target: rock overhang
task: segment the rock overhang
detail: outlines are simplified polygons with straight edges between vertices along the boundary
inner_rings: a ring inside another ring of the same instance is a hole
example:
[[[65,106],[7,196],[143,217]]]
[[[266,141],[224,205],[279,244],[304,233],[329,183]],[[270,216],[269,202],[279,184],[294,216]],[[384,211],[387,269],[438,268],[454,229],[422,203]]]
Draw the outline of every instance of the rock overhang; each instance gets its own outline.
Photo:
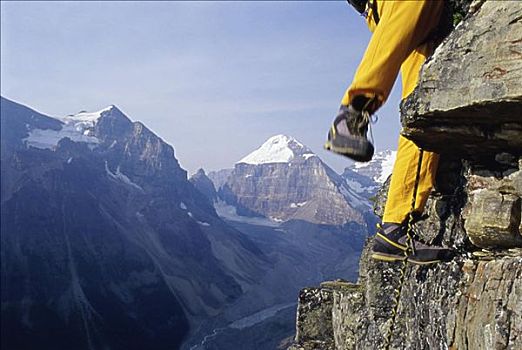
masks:
[[[514,2],[498,2],[492,1],[484,3],[443,42],[423,68],[417,88],[401,105],[402,134],[428,150],[470,159],[493,158],[498,152],[507,152],[518,156],[522,155],[522,54],[522,3]]]

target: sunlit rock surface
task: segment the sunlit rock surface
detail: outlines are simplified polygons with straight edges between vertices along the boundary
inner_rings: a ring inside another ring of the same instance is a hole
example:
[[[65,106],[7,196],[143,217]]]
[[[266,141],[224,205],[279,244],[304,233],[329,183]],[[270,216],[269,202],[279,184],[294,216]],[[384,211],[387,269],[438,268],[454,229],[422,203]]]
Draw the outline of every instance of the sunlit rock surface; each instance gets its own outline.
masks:
[[[418,87],[410,98],[406,100],[402,110],[403,134],[412,139],[425,148],[444,153],[463,153],[467,157],[482,157],[487,152],[514,152],[520,154],[522,147],[522,79],[522,3],[515,1],[486,1],[477,9],[476,13],[460,24],[445,42],[438,47],[434,55],[424,67]]]

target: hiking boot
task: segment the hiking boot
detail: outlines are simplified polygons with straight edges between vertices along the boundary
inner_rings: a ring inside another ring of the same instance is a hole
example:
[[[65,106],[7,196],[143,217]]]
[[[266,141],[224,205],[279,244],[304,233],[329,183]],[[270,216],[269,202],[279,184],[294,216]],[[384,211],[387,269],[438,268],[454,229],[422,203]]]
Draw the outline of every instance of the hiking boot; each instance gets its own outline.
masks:
[[[383,225],[378,224],[377,232],[374,238],[373,253],[371,257],[376,260],[387,261],[391,262],[398,261],[406,260],[406,252],[408,249],[407,245],[399,241],[401,238],[406,237],[406,227],[403,225],[389,224],[383,223]]]
[[[416,239],[412,239],[413,251],[409,253],[406,233],[407,227],[405,224],[401,225],[384,223],[382,226],[378,224],[378,230],[374,240],[373,253],[371,257],[376,260],[392,262],[406,260],[414,264],[423,265],[431,264],[451,259],[452,255],[451,250],[447,248],[425,244]]]
[[[324,147],[328,150],[360,162],[367,162],[371,160],[374,152],[374,148],[367,138],[368,124],[370,120],[370,114],[366,111],[356,109],[351,105],[342,105],[337,116],[334,121],[328,134],[328,139]]]

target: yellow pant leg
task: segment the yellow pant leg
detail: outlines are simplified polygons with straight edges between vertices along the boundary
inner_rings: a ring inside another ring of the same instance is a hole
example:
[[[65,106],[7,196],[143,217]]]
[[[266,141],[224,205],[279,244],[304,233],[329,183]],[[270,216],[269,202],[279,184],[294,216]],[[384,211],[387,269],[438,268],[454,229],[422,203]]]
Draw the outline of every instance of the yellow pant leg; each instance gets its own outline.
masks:
[[[381,1],[377,3],[380,21],[376,27],[372,22],[372,16],[368,17],[368,23],[373,34],[362,60],[357,70],[352,83],[343,97],[342,104],[348,105],[354,95],[363,94],[378,97],[379,103],[373,108],[376,109],[387,99],[402,64],[414,49],[422,43],[437,24],[439,20],[443,5],[443,1],[420,0],[416,1]]]
[[[418,147],[411,141],[400,135],[396,160],[394,167],[383,219],[383,222],[400,223],[406,219],[411,209],[415,181],[420,153]],[[411,53],[402,65],[401,70],[403,85],[402,97],[405,98],[414,90],[418,80],[421,66],[425,62],[426,58],[431,52],[430,44],[423,44]],[[436,153],[424,151],[423,156],[423,161],[421,167],[420,178],[416,200],[415,211],[422,212],[427,199],[433,186],[435,178],[439,157]]]
[[[402,223],[408,216],[411,210],[411,206],[413,197],[414,184],[417,170],[417,166],[420,153],[417,146],[411,141],[400,135],[397,156],[393,171],[383,218],[382,222],[393,223]],[[424,151],[416,202],[415,211],[422,212],[434,183],[439,157],[436,153]]]

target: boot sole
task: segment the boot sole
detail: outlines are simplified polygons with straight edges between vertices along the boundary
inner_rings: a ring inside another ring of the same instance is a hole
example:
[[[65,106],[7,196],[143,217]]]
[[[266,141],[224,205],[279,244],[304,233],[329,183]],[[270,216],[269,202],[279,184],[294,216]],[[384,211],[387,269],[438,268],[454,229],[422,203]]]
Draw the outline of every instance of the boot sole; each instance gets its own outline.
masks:
[[[421,261],[409,258],[407,261],[410,263],[417,265],[427,265],[439,263],[443,260],[436,259],[438,260],[422,261]]]
[[[410,263],[417,265],[429,265],[438,263],[442,262],[439,260],[422,261],[395,255],[382,253],[373,253],[371,256],[372,259],[380,261],[390,262],[394,262],[403,261],[405,260]]]
[[[373,253],[371,256],[372,259],[380,261],[391,262],[395,262],[407,260],[405,256],[400,256],[391,254],[381,253]]]
[[[367,141],[364,146],[367,152],[361,152],[359,146],[358,148],[350,147],[345,146],[345,147],[334,146],[331,142],[327,141],[324,146],[325,149],[341,155],[349,158],[355,161],[360,162],[367,162],[371,160],[373,156],[374,150],[373,145]]]

